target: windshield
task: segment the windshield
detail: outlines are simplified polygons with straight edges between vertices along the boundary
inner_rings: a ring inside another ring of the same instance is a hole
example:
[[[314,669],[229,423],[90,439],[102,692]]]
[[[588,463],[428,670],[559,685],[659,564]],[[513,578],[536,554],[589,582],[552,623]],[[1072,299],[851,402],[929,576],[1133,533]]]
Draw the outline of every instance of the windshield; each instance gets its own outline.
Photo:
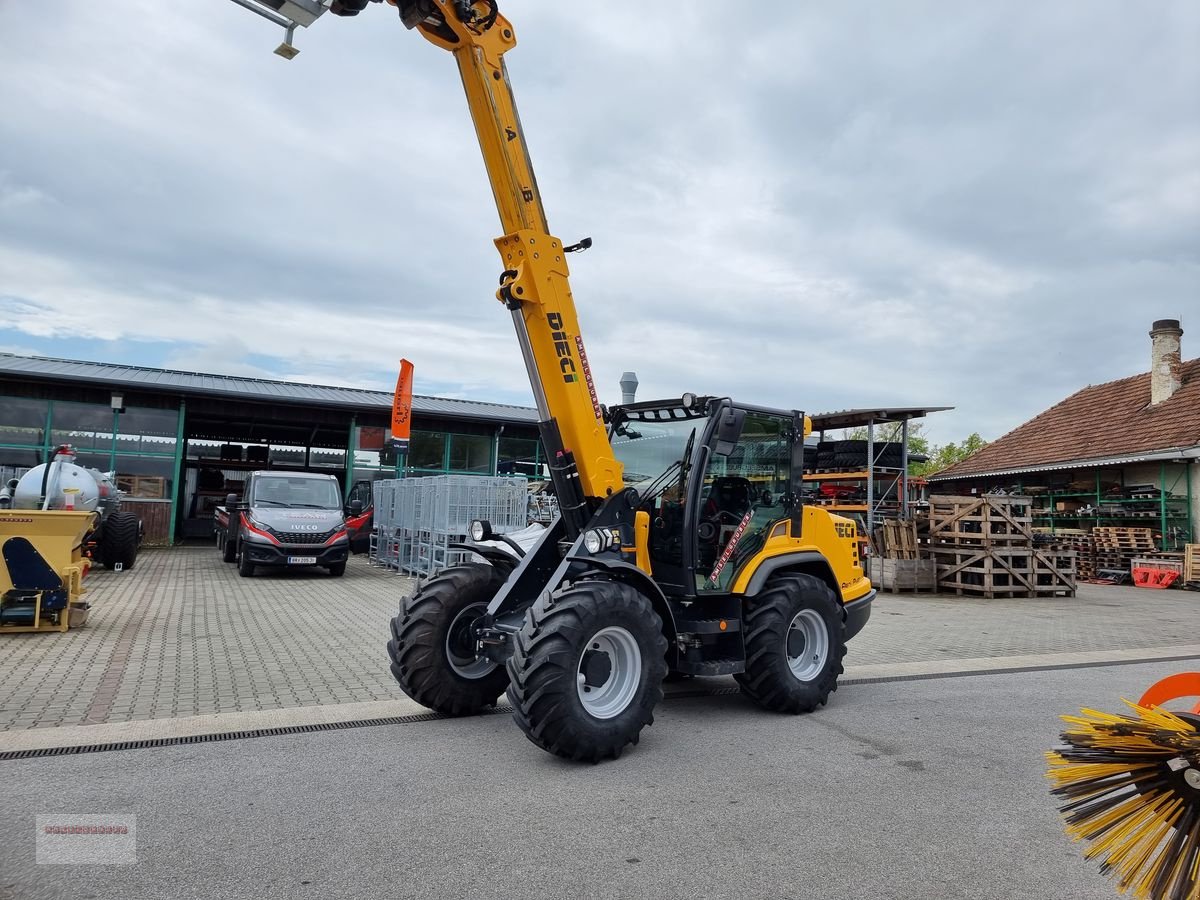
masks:
[[[620,422],[612,434],[612,444],[615,455],[624,465],[625,486],[637,487],[644,496],[646,487],[670,469],[679,467],[690,442],[694,441],[693,437],[704,424],[705,419],[689,419],[649,421],[631,419]],[[663,487],[678,479],[668,479]]]
[[[341,509],[342,503],[336,484],[332,479],[295,477],[272,477],[256,479],[250,504],[279,507],[326,509]]]

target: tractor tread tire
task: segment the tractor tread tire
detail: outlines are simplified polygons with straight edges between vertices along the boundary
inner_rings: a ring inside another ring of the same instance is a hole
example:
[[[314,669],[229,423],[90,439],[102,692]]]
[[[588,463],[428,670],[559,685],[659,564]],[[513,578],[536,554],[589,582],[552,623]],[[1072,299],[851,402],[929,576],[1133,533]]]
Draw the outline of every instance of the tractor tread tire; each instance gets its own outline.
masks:
[[[119,562],[125,572],[133,569],[138,555],[140,522],[137,516],[131,512],[116,511],[110,514],[103,523],[99,550],[102,563],[108,569],[114,569]]]
[[[502,664],[480,678],[467,678],[451,669],[446,651],[447,632],[459,612],[473,604],[490,601],[504,583],[504,575],[490,565],[474,563],[447,568],[431,579],[413,596],[404,602],[399,615],[391,620],[391,639],[387,644],[391,673],[408,696],[419,703],[444,715],[461,716],[476,714],[486,707],[494,706],[508,683],[508,676]]]
[[[746,656],[745,672],[734,676],[742,691],[764,709],[795,714],[811,712],[826,703],[830,694],[837,689],[837,678],[843,671],[842,661],[846,651],[846,642],[842,607],[833,589],[818,578],[806,574],[785,572],[770,579],[761,592],[747,599],[744,620]],[[825,666],[815,678],[806,682],[799,681],[788,666],[786,645],[789,626],[796,614],[805,608],[818,611],[827,627],[830,646]]]
[[[576,761],[597,762],[603,758],[617,759],[627,744],[637,744],[643,727],[653,724],[653,710],[663,697],[662,683],[667,673],[667,642],[662,632],[662,622],[647,597],[629,585],[614,581],[585,580],[543,594],[527,612],[522,628],[513,636],[513,653],[507,664],[509,681],[508,698],[514,709],[513,718],[530,741],[550,753]],[[578,696],[577,675],[580,658],[590,638],[602,628],[615,625],[626,628],[638,642],[642,661],[642,681],[628,707],[611,719],[596,719],[586,712]]]

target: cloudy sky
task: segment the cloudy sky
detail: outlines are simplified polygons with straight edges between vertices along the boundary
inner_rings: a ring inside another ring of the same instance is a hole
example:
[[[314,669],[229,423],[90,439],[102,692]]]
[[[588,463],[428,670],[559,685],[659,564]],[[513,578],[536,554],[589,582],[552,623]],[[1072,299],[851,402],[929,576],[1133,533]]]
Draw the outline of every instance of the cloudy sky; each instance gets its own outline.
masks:
[[[1148,370],[1150,321],[1183,316],[1185,358],[1200,352],[1200,5],[1191,0],[1011,2],[669,3],[504,1],[521,43],[507,58],[553,232],[569,241],[590,234],[595,248],[572,258],[573,286],[593,367],[610,402],[622,370],[637,370],[643,399],[697,391],[816,411],[868,405],[955,405],[928,423],[935,441],[957,440],[973,430],[993,439],[1079,387]],[[289,63],[271,53],[282,32],[226,0],[44,0],[0,0],[0,351],[391,389],[399,356],[414,360],[418,392],[527,404],[532,400],[507,313],[494,300],[498,222],[452,59],[401,26],[391,7],[374,6],[355,20],[326,16],[296,38],[302,53]]]

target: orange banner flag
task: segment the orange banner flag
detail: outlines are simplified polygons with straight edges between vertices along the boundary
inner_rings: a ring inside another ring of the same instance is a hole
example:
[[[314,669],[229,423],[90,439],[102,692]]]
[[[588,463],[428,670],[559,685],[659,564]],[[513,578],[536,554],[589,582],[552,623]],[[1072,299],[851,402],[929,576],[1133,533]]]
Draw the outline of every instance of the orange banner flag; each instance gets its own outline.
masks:
[[[391,430],[393,447],[399,453],[407,453],[411,434],[411,418],[413,375],[413,364],[402,358],[393,401]]]

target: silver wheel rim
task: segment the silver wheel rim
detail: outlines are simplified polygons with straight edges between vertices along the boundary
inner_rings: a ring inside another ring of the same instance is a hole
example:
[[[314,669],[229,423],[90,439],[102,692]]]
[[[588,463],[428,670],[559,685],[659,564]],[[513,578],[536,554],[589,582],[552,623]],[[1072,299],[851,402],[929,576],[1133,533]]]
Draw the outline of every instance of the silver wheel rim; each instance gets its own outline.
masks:
[[[596,719],[610,719],[620,714],[630,705],[638,691],[642,676],[642,661],[640,649],[634,636],[622,627],[612,626],[600,630],[587,643],[577,668],[577,689],[579,698],[586,712]],[[606,677],[599,677],[597,671],[604,675],[605,662],[599,655],[606,657],[607,670]]]
[[[463,609],[453,620],[448,630],[445,645],[447,662],[455,673],[464,678],[474,680],[484,677],[496,668],[496,664],[486,658],[480,659],[472,652],[468,653],[462,642],[466,631],[474,621],[486,612],[487,604],[477,603]]]
[[[784,639],[788,665],[795,678],[800,681],[810,681],[817,677],[826,665],[829,652],[829,637],[825,622],[815,610],[802,610],[792,620]]]

